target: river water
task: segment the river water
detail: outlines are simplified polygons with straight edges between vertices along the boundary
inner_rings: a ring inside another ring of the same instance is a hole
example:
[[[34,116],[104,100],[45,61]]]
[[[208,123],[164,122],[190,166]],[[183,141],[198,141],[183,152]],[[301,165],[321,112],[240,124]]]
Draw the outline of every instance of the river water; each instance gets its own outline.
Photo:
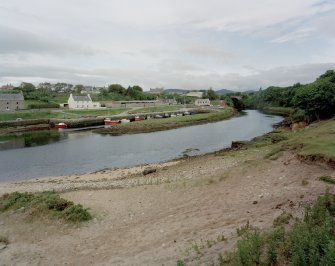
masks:
[[[173,159],[181,156],[186,153],[190,155],[202,154],[219,150],[230,146],[232,141],[241,140],[249,140],[255,137],[271,131],[273,124],[280,122],[282,118],[278,116],[272,116],[261,113],[255,110],[248,110],[245,115],[218,122],[158,132],[130,135],[114,136],[95,134],[90,131],[60,132],[53,130],[8,137],[0,139],[0,181],[19,180],[43,176],[50,176],[67,175],[94,171],[99,169],[117,167],[125,167],[148,163],[155,163]]]

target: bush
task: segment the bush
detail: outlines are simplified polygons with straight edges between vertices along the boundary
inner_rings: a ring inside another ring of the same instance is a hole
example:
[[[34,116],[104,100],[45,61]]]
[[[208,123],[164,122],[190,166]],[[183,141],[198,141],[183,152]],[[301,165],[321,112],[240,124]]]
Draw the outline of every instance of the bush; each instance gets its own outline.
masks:
[[[46,213],[52,216],[59,217],[69,221],[77,222],[90,220],[92,217],[88,210],[84,209],[82,205],[74,205],[74,203],[65,199],[61,198],[58,193],[54,192],[26,193],[15,192],[3,195],[0,199],[0,213],[12,209],[16,210],[23,207],[32,209],[33,211],[32,213],[37,216]],[[38,210],[37,212],[35,211],[33,210]]]
[[[28,109],[36,109],[51,108],[60,108],[59,104],[53,103],[31,103],[33,104],[28,104]]]
[[[79,205],[74,205],[69,207],[65,209],[62,215],[62,217],[63,217],[67,220],[75,222],[82,221],[86,221],[92,219],[92,217],[90,213],[89,213],[87,209],[84,209],[82,205],[78,204]]]
[[[335,236],[334,234],[335,228],[333,220],[335,215],[335,196],[327,192],[325,195],[319,197],[312,206],[306,207],[304,219],[298,222],[289,230],[285,231],[281,224],[285,223],[292,217],[286,213],[283,217],[283,222],[276,221],[277,227],[267,233],[263,233],[248,224],[237,230],[238,235],[242,238],[237,241],[237,250],[229,256],[233,259],[228,261],[223,259],[223,256],[219,261],[220,265],[307,265],[335,265]]]
[[[320,180],[327,183],[334,184],[335,184],[335,179],[333,177],[329,176],[323,176],[319,177],[319,179]]]

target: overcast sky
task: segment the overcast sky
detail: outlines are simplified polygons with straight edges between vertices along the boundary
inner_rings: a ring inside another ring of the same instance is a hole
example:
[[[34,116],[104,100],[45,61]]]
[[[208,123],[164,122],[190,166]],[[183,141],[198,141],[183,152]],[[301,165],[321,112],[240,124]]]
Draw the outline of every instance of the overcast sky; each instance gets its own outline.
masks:
[[[119,83],[125,86],[138,84],[147,90],[156,87],[193,89],[222,88],[238,90],[256,89],[273,85],[284,86],[299,82],[304,83],[312,81],[326,70],[335,68],[335,0],[129,0],[0,0],[0,85],[10,83],[17,84],[23,81],[37,83],[47,81],[101,86],[113,83]]]

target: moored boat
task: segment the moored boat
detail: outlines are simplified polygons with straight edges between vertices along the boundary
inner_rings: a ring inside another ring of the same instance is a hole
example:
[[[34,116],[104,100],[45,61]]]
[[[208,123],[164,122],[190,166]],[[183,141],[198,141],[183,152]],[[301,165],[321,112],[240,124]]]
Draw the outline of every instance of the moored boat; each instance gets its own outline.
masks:
[[[67,128],[67,124],[66,124],[62,122],[55,124],[55,128],[60,129],[66,129]]]
[[[120,123],[120,121],[118,120],[112,120],[109,118],[105,118],[107,119],[104,119],[105,126],[114,125]]]
[[[146,119],[143,117],[139,116],[135,116],[134,122],[135,121],[140,121]]]
[[[121,119],[121,123],[130,123],[130,120],[128,119]]]

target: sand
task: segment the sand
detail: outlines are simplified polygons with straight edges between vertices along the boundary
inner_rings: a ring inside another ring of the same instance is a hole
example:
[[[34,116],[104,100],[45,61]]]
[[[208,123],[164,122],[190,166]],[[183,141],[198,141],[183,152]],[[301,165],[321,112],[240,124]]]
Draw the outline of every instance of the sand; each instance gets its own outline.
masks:
[[[285,152],[276,160],[264,159],[264,155],[268,152],[267,148],[263,148],[192,157],[160,164],[140,166],[126,169],[106,169],[88,174],[57,177],[48,177],[10,183],[1,183],[0,194],[16,191],[33,191],[56,190],[62,192],[62,197],[84,205],[90,209],[94,216],[94,220],[78,225],[68,224],[62,221],[47,219],[28,223],[25,219],[28,213],[24,210],[0,214],[0,236],[7,236],[10,243],[0,251],[0,265],[175,265],[179,259],[183,259],[189,265],[205,265],[211,261],[215,261],[219,253],[233,249],[236,242],[236,229],[248,222],[265,230],[271,227],[274,219],[284,211],[289,212],[296,217],[302,217],[305,204],[310,203],[330,186],[331,191],[335,192],[334,187],[317,180],[319,176],[333,174],[334,170],[323,164],[302,163],[292,151]],[[153,167],[157,171],[143,176],[143,170]]]

